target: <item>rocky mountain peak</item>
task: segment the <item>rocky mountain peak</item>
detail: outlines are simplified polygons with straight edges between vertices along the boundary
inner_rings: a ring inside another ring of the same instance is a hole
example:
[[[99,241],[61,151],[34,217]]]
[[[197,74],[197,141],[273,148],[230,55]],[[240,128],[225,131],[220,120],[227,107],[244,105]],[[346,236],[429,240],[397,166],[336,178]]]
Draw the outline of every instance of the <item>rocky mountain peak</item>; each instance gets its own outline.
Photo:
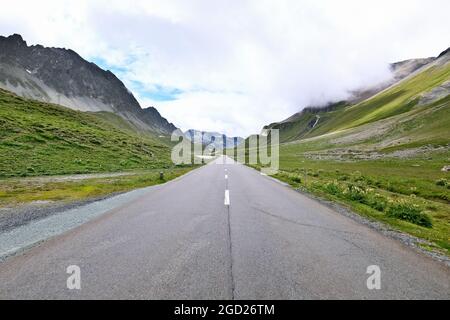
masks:
[[[173,123],[169,123],[166,118],[162,117],[158,110],[152,106],[147,108],[143,109],[143,119],[147,121],[145,122],[157,124],[160,127],[164,127],[167,132],[167,133],[171,133],[176,130],[177,130],[177,128]]]
[[[125,86],[112,72],[103,70],[95,64],[85,60],[73,50],[60,48],[49,48],[38,45],[28,46],[20,35],[16,34],[7,37],[0,36],[0,88],[11,91],[21,96],[47,102],[59,104],[76,110],[93,112],[104,111],[115,113],[130,122],[139,129],[155,131],[159,133],[169,134],[175,129],[158,112],[149,117],[149,111],[143,110],[133,95]]]
[[[193,129],[189,129],[184,133],[187,138],[196,143],[200,143],[206,145],[212,146],[218,149],[233,147],[237,146],[245,140],[241,137],[229,137],[224,134],[216,132],[210,132],[197,130]]]
[[[448,48],[439,54],[438,58],[440,58],[446,55],[450,55],[450,47]]]
[[[27,46],[26,41],[24,41],[21,35],[17,34],[14,34],[7,37],[0,36],[0,41],[8,42],[14,44],[22,46]]]

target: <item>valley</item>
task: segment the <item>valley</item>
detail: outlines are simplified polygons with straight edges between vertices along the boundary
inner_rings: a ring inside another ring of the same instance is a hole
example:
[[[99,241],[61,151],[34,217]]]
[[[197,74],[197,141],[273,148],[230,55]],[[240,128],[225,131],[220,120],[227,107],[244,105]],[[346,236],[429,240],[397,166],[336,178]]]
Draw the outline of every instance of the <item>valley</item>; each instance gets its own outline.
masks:
[[[328,0],[238,1],[49,1],[16,1],[5,2],[0,11],[0,300],[145,300],[152,317],[159,319],[232,317],[242,315],[283,319],[301,314],[305,306],[318,315],[326,309],[299,300],[440,300],[444,315],[450,295],[450,92],[449,1],[332,1]],[[349,316],[348,303],[343,303],[342,315]],[[342,304],[332,302],[334,315]],[[399,307],[403,314],[414,309]]]
[[[132,280],[150,260],[157,275],[132,286],[140,296],[154,298],[169,297],[267,298],[272,297],[425,297],[434,289],[433,298],[446,297],[444,278],[450,259],[450,178],[448,168],[450,157],[450,54],[448,50],[435,58],[417,59],[394,64],[392,80],[356,93],[347,100],[306,108],[283,121],[270,124],[263,129],[279,129],[279,170],[269,177],[220,155],[233,151],[252,152],[248,139],[199,130],[177,131],[188,144],[181,144],[195,152],[186,158],[199,161],[175,165],[172,152],[178,142],[171,139],[172,130],[178,129],[153,107],[142,109],[133,96],[115,76],[83,60],[71,51],[26,45],[19,35],[0,39],[0,45],[9,49],[0,54],[0,132],[0,261],[0,280],[8,279],[28,250],[37,258],[17,280],[0,283],[0,296],[41,297],[41,287],[45,286],[44,297],[69,297],[70,293],[61,290],[55,281],[52,261],[88,255],[98,272],[92,272],[84,297],[133,297],[128,280],[109,274],[111,261],[125,270]],[[353,275],[374,263],[392,272],[387,276],[395,285],[382,292],[368,294],[361,278]],[[319,290],[310,284],[308,293],[297,283],[295,269],[300,261],[313,271],[318,259],[325,262],[317,272],[323,280],[318,282],[314,272],[303,273],[303,281],[319,283]],[[33,275],[33,263],[39,265],[42,281],[33,281],[33,290],[21,290],[20,282]],[[189,292],[173,290],[187,277],[177,271],[178,266],[189,271]],[[266,276],[267,282],[253,281],[253,269]],[[261,133],[270,144],[256,149],[264,152],[273,143],[271,134]],[[124,290],[106,291],[103,285],[115,283]],[[69,75],[71,86],[65,87],[66,78],[57,74],[63,71]],[[414,291],[409,293],[404,283],[414,283]],[[339,290],[329,292],[329,282],[335,283]],[[278,273],[269,271],[283,261]],[[201,268],[191,261],[204,261]],[[114,91],[113,96],[104,96],[109,89]],[[66,59],[55,64],[54,57]],[[170,284],[161,289],[160,281]],[[85,77],[78,72],[79,67],[85,71]],[[74,256],[68,249],[76,247]],[[107,252],[114,248],[113,257]]]
[[[450,160],[450,97],[448,90],[450,75],[449,50],[434,58],[418,59],[392,64],[393,80],[368,89],[355,92],[353,98],[319,107],[309,107],[281,122],[271,124],[264,129],[278,129],[280,134],[280,170],[274,177],[286,182],[302,192],[307,192],[341,204],[369,219],[381,222],[396,230],[410,234],[420,239],[416,245],[445,256],[450,256],[450,221],[450,185],[448,172],[441,171]],[[13,60],[8,52],[29,56],[48,49],[37,46],[27,46],[20,36],[11,36],[0,41],[8,49],[3,57],[3,66],[11,64],[20,69],[18,62],[35,71],[21,80],[17,78],[24,73],[4,71],[2,83],[29,83],[15,88],[22,97],[0,88],[0,204],[5,215],[13,211],[51,211],[55,208],[69,204],[79,204],[168,181],[198,167],[198,165],[175,166],[170,159],[171,148],[176,144],[170,140],[169,128],[176,128],[164,119],[155,108],[141,109],[129,92],[121,89],[123,97],[112,101],[116,106],[106,110],[86,107],[67,102],[66,106],[55,104],[48,97],[36,95],[35,86],[30,86],[30,77],[39,77],[55,90],[68,96],[82,92],[74,92],[54,83],[48,76],[56,68],[70,68],[74,62],[52,65],[44,60],[33,59],[34,66],[24,60]],[[219,150],[223,148],[222,134],[191,129],[183,133],[188,140]],[[87,64],[93,77],[105,77],[109,80],[95,90],[99,96],[101,91],[119,81],[102,70]],[[50,56],[61,55],[82,65],[86,63],[74,53],[58,50],[48,51]],[[242,138],[225,137],[226,147],[249,148]],[[122,101],[131,101],[132,108],[120,109]],[[159,178],[162,171],[165,179]]]

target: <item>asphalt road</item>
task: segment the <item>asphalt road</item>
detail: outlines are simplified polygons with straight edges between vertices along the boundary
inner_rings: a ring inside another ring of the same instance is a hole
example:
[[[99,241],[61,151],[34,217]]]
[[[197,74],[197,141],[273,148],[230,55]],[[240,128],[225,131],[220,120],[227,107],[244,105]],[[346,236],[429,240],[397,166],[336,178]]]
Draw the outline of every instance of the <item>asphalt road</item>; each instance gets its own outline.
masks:
[[[127,299],[380,299],[419,299],[450,299],[450,275],[449,268],[406,247],[402,244],[348,218],[242,165],[230,164],[210,164],[192,172],[182,178],[157,187],[143,196],[81,226],[49,240],[0,264],[0,298],[77,299]],[[78,265],[81,271],[81,290],[69,290],[66,285],[67,277],[66,268],[70,265]],[[366,272],[369,265],[378,265],[381,271],[381,289],[368,290],[366,281],[369,276]]]

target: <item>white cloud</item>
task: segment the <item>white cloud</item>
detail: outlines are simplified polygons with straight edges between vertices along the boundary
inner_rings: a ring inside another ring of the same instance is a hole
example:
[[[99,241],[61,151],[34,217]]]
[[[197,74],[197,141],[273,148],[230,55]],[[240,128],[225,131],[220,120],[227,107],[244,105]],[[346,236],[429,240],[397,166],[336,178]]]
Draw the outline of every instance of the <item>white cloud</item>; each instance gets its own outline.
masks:
[[[71,48],[89,60],[102,58],[109,65],[122,69],[121,78],[133,90],[139,82],[139,90],[134,92],[143,106],[155,105],[164,116],[183,129],[194,128],[244,135],[256,132],[265,124],[285,118],[308,104],[316,104],[345,97],[349,90],[376,82],[388,77],[387,63],[403,59],[436,55],[448,46],[450,30],[447,17],[450,7],[448,1],[322,1],[180,1],[155,0],[151,1],[43,1],[35,2],[16,0],[0,7],[0,34],[21,33],[28,42]],[[182,90],[172,101],[153,101],[145,91],[152,92],[161,88]]]

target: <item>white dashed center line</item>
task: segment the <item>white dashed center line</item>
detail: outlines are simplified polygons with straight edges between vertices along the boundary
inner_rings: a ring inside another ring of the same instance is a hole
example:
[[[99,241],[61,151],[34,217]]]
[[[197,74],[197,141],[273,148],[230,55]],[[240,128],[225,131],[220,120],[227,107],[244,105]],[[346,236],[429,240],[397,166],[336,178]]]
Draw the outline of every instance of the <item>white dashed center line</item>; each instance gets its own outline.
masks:
[[[224,205],[226,206],[230,206],[230,201],[229,190],[225,190]]]
[[[226,179],[228,179],[228,175],[226,173],[225,178]]]

